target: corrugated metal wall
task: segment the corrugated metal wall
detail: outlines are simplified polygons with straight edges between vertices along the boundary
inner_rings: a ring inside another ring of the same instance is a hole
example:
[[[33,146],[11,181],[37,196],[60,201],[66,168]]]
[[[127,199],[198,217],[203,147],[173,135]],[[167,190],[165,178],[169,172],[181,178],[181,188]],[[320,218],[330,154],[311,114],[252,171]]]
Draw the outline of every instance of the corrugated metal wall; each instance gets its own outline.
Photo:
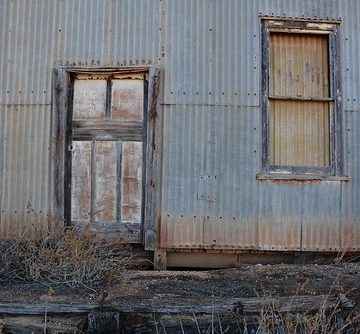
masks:
[[[277,249],[335,250],[344,247],[360,250],[360,177],[359,112],[360,68],[358,64],[360,3],[356,0],[231,0],[227,1],[207,0],[130,0],[126,1],[68,0],[48,0],[14,1],[0,1],[0,141],[0,171],[1,231],[12,231],[15,220],[27,225],[27,202],[43,214],[48,213],[51,203],[50,156],[51,70],[59,65],[116,66],[136,64],[161,64],[162,83],[161,98],[163,120],[162,212],[161,245],[168,247],[242,248]],[[345,168],[350,178],[349,182],[298,183],[294,184],[262,182],[255,180],[260,167],[260,58],[259,15],[330,19],[342,19],[341,28],[344,108]]]
[[[151,0],[111,1],[85,0],[31,0],[27,1],[15,0],[5,0],[0,2],[0,162],[0,208],[1,212],[0,233],[7,234],[18,231],[16,225],[23,225],[26,230],[34,230],[28,221],[46,226],[51,206],[50,147],[51,117],[51,86],[53,69],[61,65],[116,66],[138,64],[153,64],[159,62],[160,6]],[[27,208],[29,202],[35,212]]]
[[[345,143],[345,171],[349,176],[351,181],[342,186],[341,201],[341,214],[342,246],[351,249],[358,250],[360,246],[360,182],[360,115],[360,68],[359,64],[360,44],[359,37],[355,32],[360,31],[360,23],[358,19],[360,12],[360,1],[352,0],[347,2],[347,6],[344,5],[340,7],[340,14],[343,18],[342,31],[342,55],[343,77],[343,127]]]

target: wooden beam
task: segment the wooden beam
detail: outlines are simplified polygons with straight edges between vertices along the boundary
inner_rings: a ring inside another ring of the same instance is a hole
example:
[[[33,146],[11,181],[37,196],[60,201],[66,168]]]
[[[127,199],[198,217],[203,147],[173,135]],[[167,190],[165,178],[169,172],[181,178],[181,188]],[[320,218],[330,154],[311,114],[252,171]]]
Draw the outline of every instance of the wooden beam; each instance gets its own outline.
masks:
[[[167,253],[166,249],[161,248],[157,248],[154,252],[154,269],[157,270],[166,270],[167,266]]]
[[[293,296],[271,297],[233,298],[208,298],[204,301],[198,300],[195,301],[190,298],[148,298],[132,300],[127,301],[125,298],[120,301],[104,304],[103,311],[111,310],[115,312],[126,313],[175,314],[193,314],[199,313],[212,314],[216,313],[221,314],[237,313],[248,314],[258,314],[262,309],[272,308],[278,312],[286,313],[297,312],[315,312],[321,309],[325,310],[337,306],[337,298],[329,295],[316,295],[314,296]],[[6,303],[2,302],[0,305],[0,313],[5,314],[29,314],[33,315],[42,314],[84,314],[99,310],[99,304],[68,304],[44,303],[24,304]]]
[[[66,142],[66,114],[68,106],[69,80],[69,76],[64,68],[59,68],[53,71],[52,112],[52,121],[51,144],[52,170],[53,194],[52,209],[52,213],[55,219],[62,218],[64,217],[64,174]]]
[[[161,149],[162,145],[161,140],[161,130],[162,117],[159,108],[159,103],[158,99],[160,78],[160,69],[156,67],[150,69],[149,76],[148,95],[148,99],[146,117],[147,130],[146,147],[146,159],[145,182],[145,196],[144,217],[143,236],[145,248],[147,250],[155,250],[158,242],[157,238],[159,221],[160,219],[160,191],[161,169]]]
[[[136,223],[122,222],[100,222],[94,221],[90,222],[78,221],[72,221],[72,226],[74,230],[81,231],[88,231],[92,233],[96,233],[110,238],[114,237],[117,238],[123,238],[124,243],[141,243],[140,224]]]

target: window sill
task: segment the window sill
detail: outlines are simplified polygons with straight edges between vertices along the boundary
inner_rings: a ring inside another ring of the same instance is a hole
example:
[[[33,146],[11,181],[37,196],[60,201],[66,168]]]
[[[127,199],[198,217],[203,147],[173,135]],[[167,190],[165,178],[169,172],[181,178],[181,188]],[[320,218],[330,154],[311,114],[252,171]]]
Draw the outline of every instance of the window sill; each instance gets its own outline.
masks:
[[[303,174],[303,175],[290,174],[272,173],[266,174],[261,173],[257,174],[256,179],[260,181],[273,180],[295,181],[349,181],[349,177],[347,176],[340,176],[320,175],[310,175],[312,174],[307,175]]]

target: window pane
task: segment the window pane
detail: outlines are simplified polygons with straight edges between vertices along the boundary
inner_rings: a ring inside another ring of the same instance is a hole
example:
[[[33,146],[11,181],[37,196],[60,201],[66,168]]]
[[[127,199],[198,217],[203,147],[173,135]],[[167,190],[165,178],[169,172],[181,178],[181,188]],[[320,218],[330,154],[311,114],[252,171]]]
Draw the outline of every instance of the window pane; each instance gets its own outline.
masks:
[[[329,97],[329,80],[328,39],[328,35],[315,35],[291,33],[270,33],[270,94],[277,96],[327,97]]]
[[[106,99],[106,89],[107,85],[106,80],[75,80],[74,87],[74,96],[73,115],[73,119],[80,119],[84,120],[89,119],[105,119]]]
[[[112,80],[112,103],[111,110],[113,119],[124,121],[142,121],[143,117],[144,89],[144,84],[142,80]]]
[[[272,100],[270,103],[269,126],[270,145],[269,160],[270,165],[314,166],[330,166],[330,141],[329,128],[330,102],[321,102]]]

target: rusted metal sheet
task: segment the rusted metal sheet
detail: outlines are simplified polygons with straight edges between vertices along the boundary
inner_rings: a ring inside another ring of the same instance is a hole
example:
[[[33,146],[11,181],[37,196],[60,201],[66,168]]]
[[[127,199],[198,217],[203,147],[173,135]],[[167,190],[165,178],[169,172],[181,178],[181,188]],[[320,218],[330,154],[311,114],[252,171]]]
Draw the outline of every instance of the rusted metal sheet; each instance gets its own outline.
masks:
[[[122,164],[121,187],[121,221],[129,221],[135,223],[141,223],[142,203],[142,164],[143,146],[141,142],[123,142],[122,153]]]
[[[308,101],[304,102],[279,100],[270,101],[269,128],[270,151],[269,160],[270,164],[277,165],[308,166],[329,166],[330,162],[330,125],[330,111],[328,102],[312,102]]]
[[[50,202],[51,183],[50,170],[49,132],[51,121],[50,105],[32,106],[11,106],[0,106],[0,199],[0,235],[14,236],[18,233],[35,233],[40,230],[47,229],[50,221],[56,218],[51,215]]]
[[[235,217],[229,217],[226,214],[224,218],[223,216],[218,217],[206,216],[204,223],[204,248],[217,249],[217,248],[224,249],[257,249],[258,241],[258,217],[250,218],[252,217],[239,219]]]
[[[308,0],[300,1],[288,0],[266,1],[259,0],[199,1],[168,0],[156,2],[136,0],[122,1],[0,1],[0,38],[2,47],[0,51],[0,164],[1,232],[11,232],[19,226],[31,228],[25,203],[29,201],[39,214],[38,224],[47,224],[51,185],[49,144],[50,138],[51,68],[59,66],[119,66],[135,64],[160,64],[163,111],[162,209],[164,222],[171,238],[176,238],[175,233],[182,233],[181,243],[189,248],[213,237],[221,241],[220,249],[228,244],[258,247],[259,239],[261,249],[297,249],[299,242],[297,232],[301,225],[306,236],[303,247],[328,250],[338,244],[338,239],[320,233],[324,225],[333,234],[340,219],[341,248],[359,249],[360,241],[359,171],[357,167],[360,163],[359,132],[360,98],[359,100],[360,70],[358,65],[359,41],[360,22],[358,16],[360,5],[359,0]],[[341,19],[340,27],[342,44],[344,127],[346,173],[350,176],[350,182],[341,184],[340,189],[321,182],[312,185],[299,183],[259,182],[255,178],[259,168],[259,76],[259,15],[321,19]],[[216,197],[216,201],[197,200],[200,175],[217,175],[220,180],[217,187],[207,187],[205,193]],[[191,240],[192,219],[187,223],[179,218],[210,216],[206,239],[197,235]],[[169,244],[181,244],[173,240]]]
[[[259,250],[277,250],[281,251],[292,250],[301,250],[302,218],[302,185],[267,183],[260,183],[259,204]]]
[[[204,218],[201,216],[196,216],[172,215],[164,213],[161,216],[160,241],[159,243],[160,247],[167,248],[203,248],[204,244]]]
[[[116,221],[117,191],[118,190],[117,183],[118,178],[117,173],[118,158],[117,143],[114,141],[97,141],[95,144],[94,160],[95,170],[94,176],[95,180],[93,181],[95,188],[93,192],[94,196],[94,208],[93,217],[95,221]]]
[[[359,121],[360,111],[349,111],[344,112],[345,153],[345,169],[350,178],[350,181],[341,185],[341,223],[340,228],[341,248],[350,251],[360,251],[360,246],[360,189],[359,185],[360,181],[360,170],[353,166],[360,166],[360,150]]]
[[[144,95],[144,82],[141,80],[112,80],[112,99],[111,114],[112,118],[121,121],[143,121]]]
[[[253,181],[258,171],[252,167],[259,163],[257,151],[259,143],[259,114],[257,109],[253,108],[217,107],[213,106],[178,106],[164,106],[164,126],[163,167],[162,217],[160,229],[161,247],[203,248],[234,249],[241,247],[245,249],[256,249],[258,242],[258,183]],[[238,147],[239,142],[247,142],[246,147]]]
[[[346,173],[350,178],[350,182],[342,184],[341,199],[341,245],[342,249],[360,251],[360,204],[359,200],[360,196],[360,172],[359,168],[354,166],[360,166],[360,138],[359,134],[360,118],[360,100],[359,96],[360,78],[360,68],[358,60],[360,52],[359,34],[353,32],[360,32],[360,21],[355,13],[360,13],[360,3],[356,0],[351,0],[340,6],[340,15],[344,18],[341,25],[343,38],[342,49],[343,83],[343,88],[344,94],[342,103],[344,111],[343,113],[344,125],[343,131],[345,144],[344,150],[345,154],[344,165]]]
[[[71,210],[71,214],[72,220],[89,221],[91,217],[91,196],[92,152],[93,143],[89,141],[73,141],[72,158],[72,176],[71,181],[72,185],[71,200],[72,205]]]
[[[73,119],[77,120],[86,119],[98,119],[100,120],[105,118],[106,94],[106,88],[107,84],[106,80],[75,80],[74,87]]]
[[[302,250],[309,251],[339,251],[341,246],[341,237],[340,233],[341,223],[341,216],[340,212],[341,206],[341,184],[338,182],[323,182],[320,184],[308,184],[302,187],[302,193],[303,191],[301,206],[302,204]]]

